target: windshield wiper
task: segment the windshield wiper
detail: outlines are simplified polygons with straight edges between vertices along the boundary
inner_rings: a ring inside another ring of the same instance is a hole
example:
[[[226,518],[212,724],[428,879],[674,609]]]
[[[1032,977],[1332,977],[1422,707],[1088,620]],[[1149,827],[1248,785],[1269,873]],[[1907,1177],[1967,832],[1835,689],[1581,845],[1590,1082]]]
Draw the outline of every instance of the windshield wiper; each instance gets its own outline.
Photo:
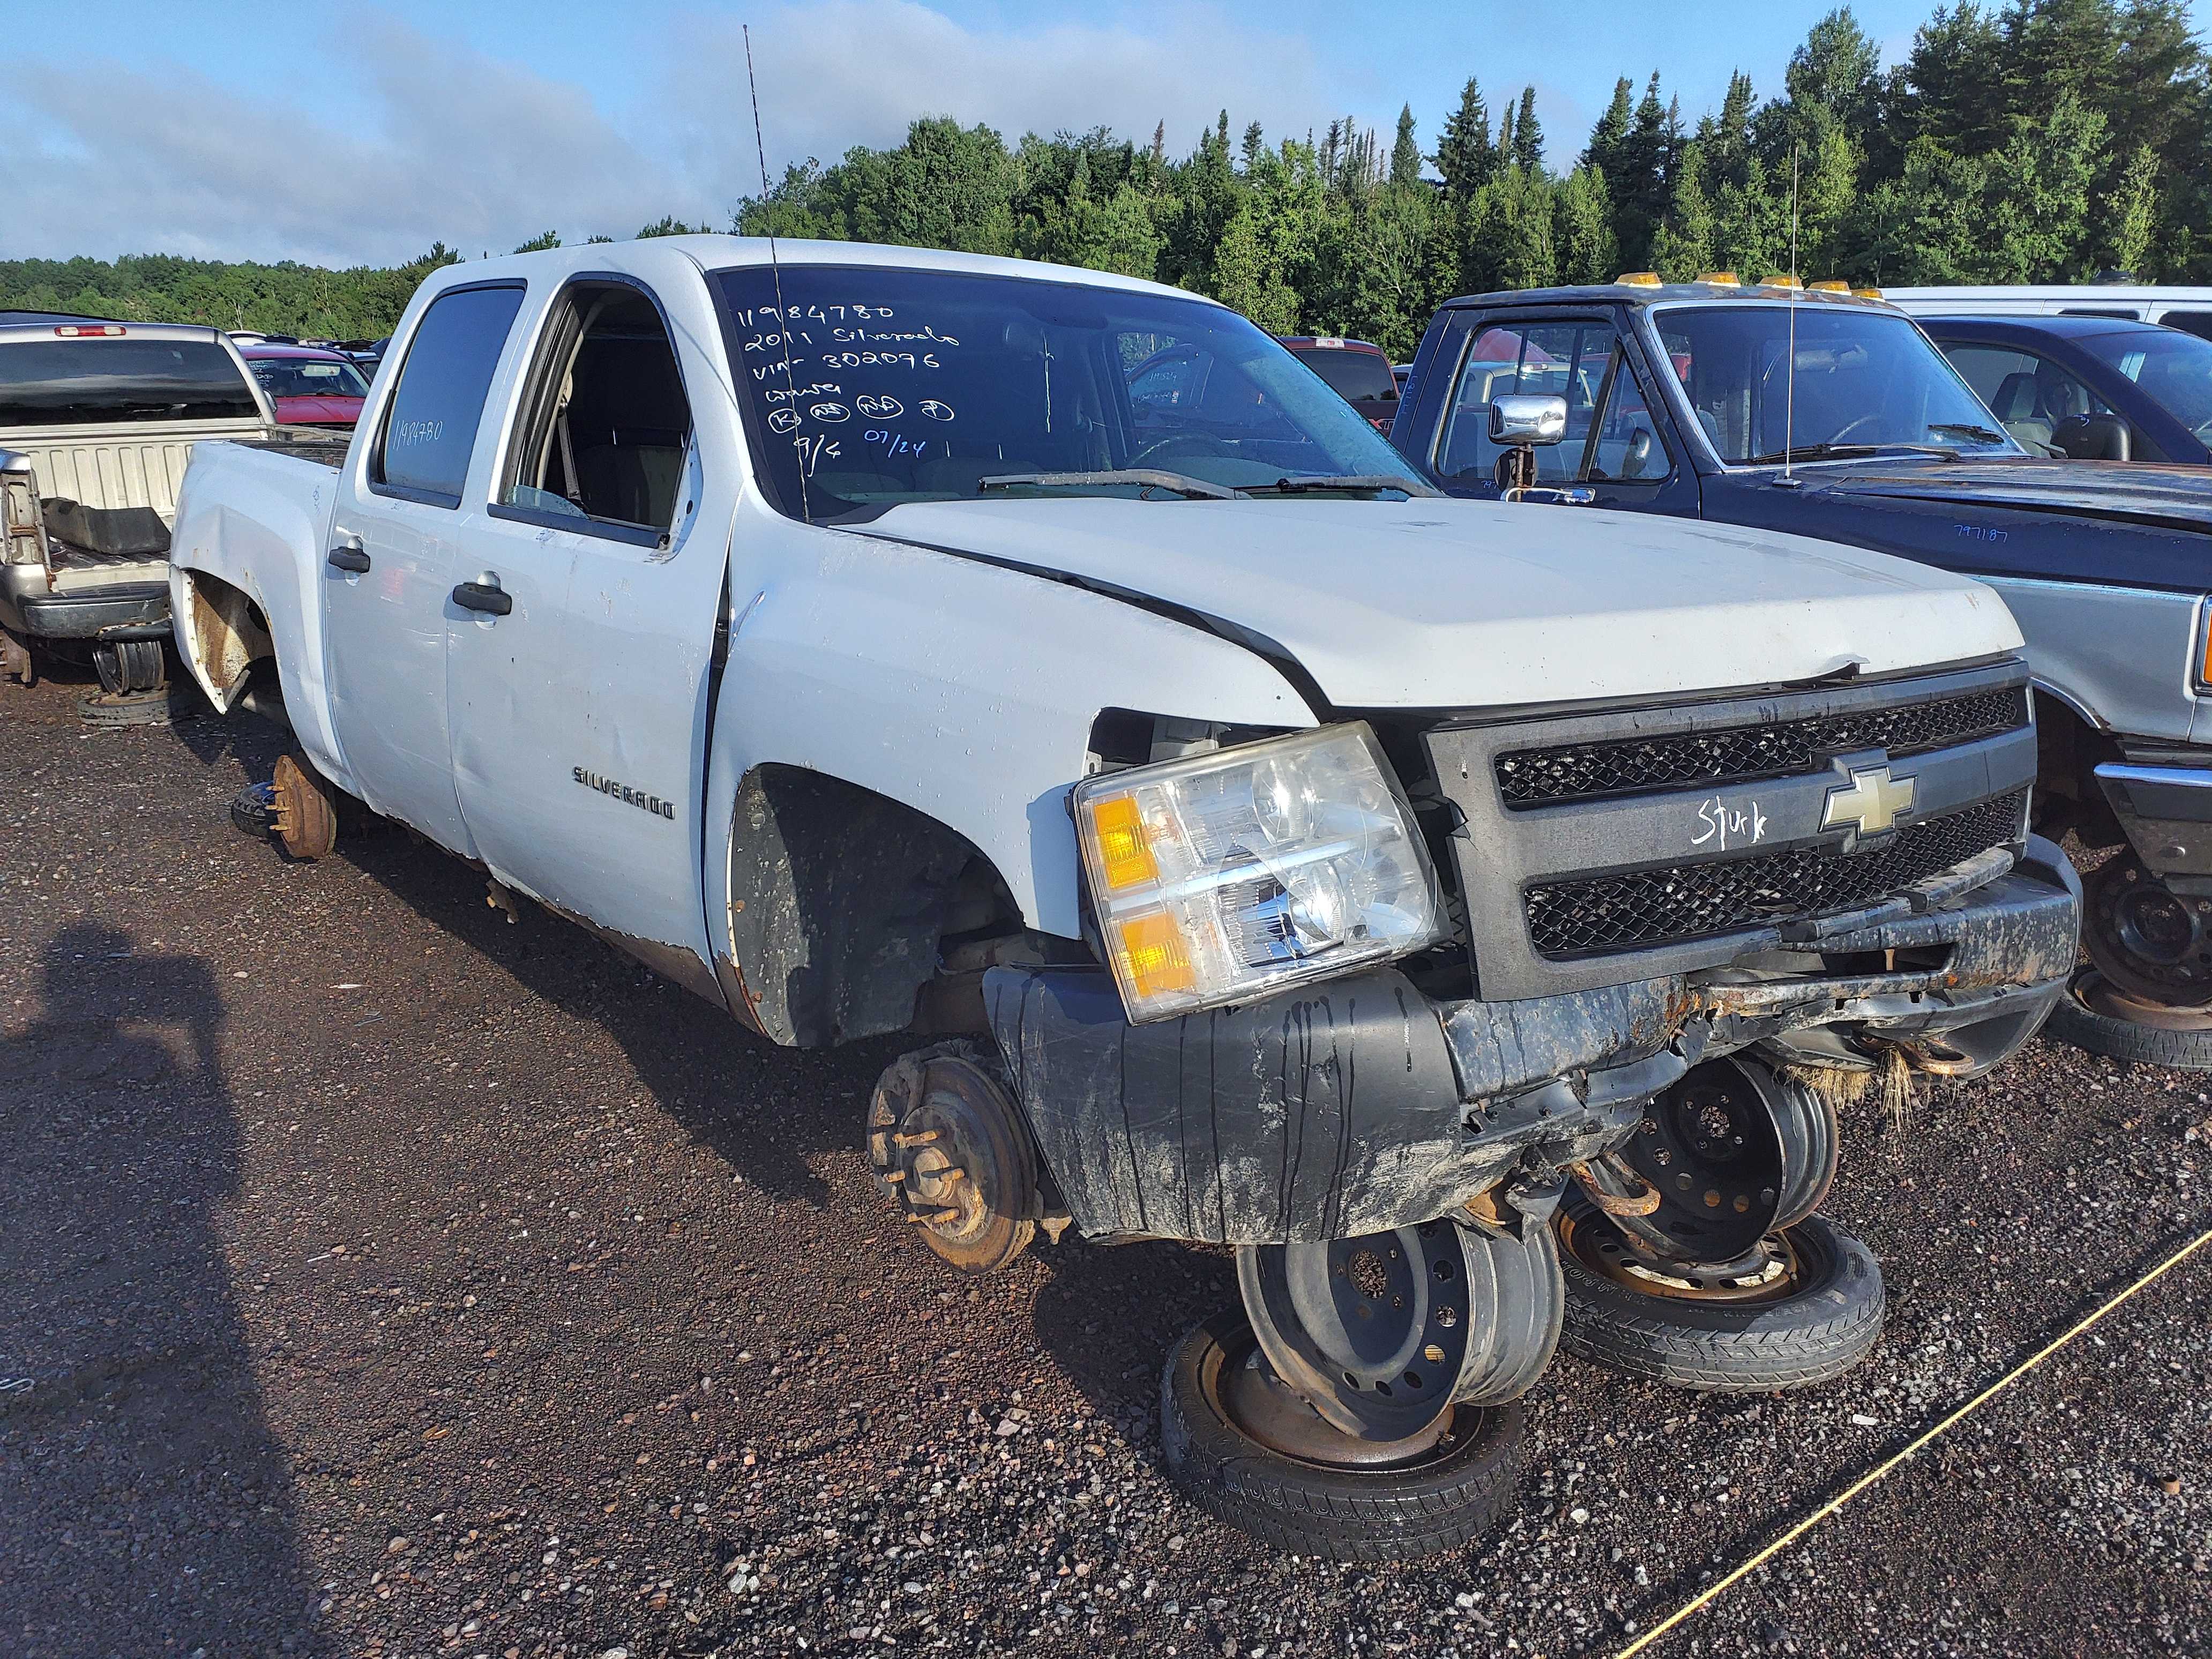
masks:
[[[1434,497],[1440,493],[1411,478],[1395,475],[1314,475],[1282,477],[1272,483],[1255,483],[1243,486],[1244,493],[1253,495],[1288,495],[1313,492],[1394,490],[1412,497]]]
[[[1173,471],[1146,468],[1133,468],[1092,471],[1060,471],[989,477],[978,479],[977,491],[1021,487],[1082,489],[1133,486],[1165,489],[1189,498],[1213,500],[1246,499],[1242,492]]]
[[[1876,443],[1818,443],[1792,447],[1788,452],[1776,451],[1750,458],[1736,465],[1765,465],[1899,452],[1927,455],[1954,461],[1961,459],[1957,450],[1948,447],[1899,442]]]
[[[1979,441],[2001,444],[2008,441],[2008,434],[1988,427],[1969,422],[1930,422],[1929,428],[1932,432],[1958,434]]]

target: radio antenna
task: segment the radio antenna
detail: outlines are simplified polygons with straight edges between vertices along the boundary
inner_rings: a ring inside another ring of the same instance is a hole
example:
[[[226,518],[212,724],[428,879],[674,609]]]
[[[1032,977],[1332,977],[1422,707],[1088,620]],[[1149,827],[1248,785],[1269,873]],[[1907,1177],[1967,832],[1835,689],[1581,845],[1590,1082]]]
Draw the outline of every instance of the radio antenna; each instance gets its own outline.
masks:
[[[795,422],[799,415],[798,397],[789,343],[789,319],[782,288],[773,217],[769,213],[766,225],[774,289],[776,298],[777,324],[790,409]],[[741,25],[763,191],[761,199],[765,211],[770,191],[766,165],[757,83],[750,46],[749,25]],[[809,496],[810,478],[804,438],[794,434],[794,442],[799,451],[799,502],[803,521],[811,526]]]
[[[1795,338],[1797,295],[1802,280],[1799,270],[1799,145],[1793,142],[1790,209],[1790,268],[1791,287],[1788,294],[1788,362],[1785,376],[1785,438],[1784,448],[1784,479],[1790,480],[1794,438],[1794,410]]]

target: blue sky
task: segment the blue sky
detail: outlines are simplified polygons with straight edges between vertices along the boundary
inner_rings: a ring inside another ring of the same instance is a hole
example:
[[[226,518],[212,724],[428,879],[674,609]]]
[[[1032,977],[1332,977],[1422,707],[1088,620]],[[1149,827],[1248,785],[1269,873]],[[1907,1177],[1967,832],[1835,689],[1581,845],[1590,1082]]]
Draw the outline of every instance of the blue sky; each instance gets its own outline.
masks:
[[[942,112],[1019,132],[1103,125],[1144,137],[1163,118],[1176,155],[1224,103],[1236,131],[1255,118],[1273,134],[1305,131],[1346,112],[1384,131],[1410,101],[1426,148],[1470,73],[1497,104],[1534,82],[1554,164],[1571,160],[1619,76],[1660,71],[1691,118],[1718,101],[1732,69],[1747,69],[1764,97],[1826,3],[1425,3],[1382,7],[1304,0],[1161,6],[963,0],[770,0],[743,9],[712,4],[577,4],[552,0],[401,0],[373,6],[282,8],[223,0],[9,0],[10,75],[32,141],[0,149],[0,257],[154,252],[353,263],[395,261],[441,238],[471,254],[502,250],[540,231],[623,235],[667,211],[722,227],[737,197],[758,186],[738,24],[752,24],[770,163],[894,141],[915,115]],[[1866,0],[1854,9],[1890,62],[1904,52],[1933,0]]]

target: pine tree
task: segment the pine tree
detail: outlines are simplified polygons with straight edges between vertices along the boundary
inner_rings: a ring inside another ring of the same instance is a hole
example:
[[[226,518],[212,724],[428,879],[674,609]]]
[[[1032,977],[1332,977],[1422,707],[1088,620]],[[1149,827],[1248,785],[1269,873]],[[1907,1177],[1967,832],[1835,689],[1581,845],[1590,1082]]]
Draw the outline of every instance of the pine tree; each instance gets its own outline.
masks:
[[[1419,184],[1423,160],[1417,139],[1414,118],[1409,105],[1403,106],[1397,123],[1396,134],[1390,161],[1389,175],[1391,183],[1403,187]]]
[[[1509,102],[1501,112],[1496,151],[1500,166],[1511,165],[1514,160],[1515,143],[1514,127],[1516,112],[1514,105]]]
[[[1157,125],[1151,148],[1152,155],[1156,163],[1164,163],[1165,137],[1164,118]]]
[[[1624,149],[1632,125],[1633,89],[1631,81],[1625,76],[1617,80],[1610,105],[1596,123],[1581,160],[1581,165],[1597,169],[1607,179],[1609,190],[1618,190],[1614,180],[1624,162]]]
[[[2159,156],[2148,144],[2137,146],[2121,173],[2118,187],[2100,204],[2104,222],[2100,236],[2103,261],[2112,268],[2130,274],[2130,280],[2156,280],[2148,265],[2157,221]]]
[[[1573,284],[1608,283],[1620,266],[1613,229],[1611,191],[1601,173],[1591,165],[1577,167],[1561,185],[1555,197],[1553,239],[1561,280]]]
[[[1265,147],[1263,130],[1261,122],[1255,120],[1249,124],[1243,137],[1241,153],[1246,173],[1249,173]]]
[[[1669,118],[1668,107],[1660,101],[1660,75],[1654,70],[1620,148],[1618,174],[1607,173],[1614,191],[1615,225],[1623,259],[1634,264],[1649,259],[1652,235],[1662,217],[1666,203]]]
[[[1491,136],[1487,108],[1476,80],[1471,76],[1465,84],[1458,107],[1443,125],[1436,154],[1431,158],[1443,182],[1446,195],[1455,202],[1464,204],[1494,175],[1498,163]]]
[[[1542,166],[1545,139],[1542,128],[1535,113],[1535,89],[1533,85],[1523,88],[1516,121],[1512,161],[1532,173],[1540,172]]]

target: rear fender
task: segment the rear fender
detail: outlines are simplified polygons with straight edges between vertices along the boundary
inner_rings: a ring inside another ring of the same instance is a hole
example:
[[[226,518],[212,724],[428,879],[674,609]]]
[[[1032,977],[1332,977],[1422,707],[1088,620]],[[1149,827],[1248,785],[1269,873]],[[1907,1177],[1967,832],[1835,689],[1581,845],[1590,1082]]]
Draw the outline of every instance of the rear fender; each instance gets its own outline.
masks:
[[[170,555],[172,603],[179,650],[194,677],[217,707],[228,711],[243,690],[243,667],[273,656],[289,720],[298,741],[323,775],[349,793],[356,793],[331,720],[325,669],[320,558],[340,474],[319,465],[220,442],[197,445],[179,496]],[[248,610],[222,593],[226,587],[240,595]]]

